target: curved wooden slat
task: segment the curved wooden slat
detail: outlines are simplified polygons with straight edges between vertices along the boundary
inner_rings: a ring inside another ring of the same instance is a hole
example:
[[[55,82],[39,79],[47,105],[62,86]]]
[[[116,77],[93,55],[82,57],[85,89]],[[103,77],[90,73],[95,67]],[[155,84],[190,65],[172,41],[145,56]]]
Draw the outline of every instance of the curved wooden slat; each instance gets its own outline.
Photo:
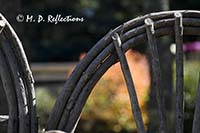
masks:
[[[157,37],[170,34],[174,34],[173,28],[174,22],[178,22],[178,18],[174,18],[174,13],[180,12],[184,16],[182,21],[184,26],[184,34],[195,35],[200,35],[199,25],[200,19],[200,11],[171,11],[169,12],[165,12],[153,13],[134,19],[123,24],[110,32],[93,47],[86,56],[77,66],[70,77],[67,81],[62,92],[57,101],[48,121],[47,126],[47,130],[51,129],[55,129],[59,128],[68,132],[72,132],[76,125],[80,115],[82,109],[92,89],[97,82],[106,70],[113,64],[117,62],[117,56],[113,46],[111,37],[113,33],[121,33],[122,37],[121,38],[123,51],[126,51],[132,47],[136,45],[146,41],[148,35],[146,35],[144,21],[145,19],[150,18],[154,21],[155,34],[154,37]],[[9,41],[8,45],[2,45],[2,52],[5,54],[8,61],[7,62],[10,68],[10,72],[15,82],[15,88],[16,88],[19,107],[23,105],[28,106],[28,108],[24,107],[20,108],[18,113],[22,114],[28,110],[28,122],[30,125],[29,131],[33,133],[37,130],[36,120],[34,87],[33,85],[34,81],[24,52],[21,42],[12,28],[5,18],[0,14],[0,18],[6,23],[5,28],[3,32]],[[24,132],[23,128],[27,125],[22,121],[18,123],[22,125],[20,128],[20,132]],[[177,38],[181,35],[175,31]],[[9,52],[13,53],[10,58],[8,54]],[[175,29],[177,27],[175,23]],[[180,38],[176,40],[180,41]],[[26,121],[26,117],[24,120]]]
[[[28,130],[28,132],[34,133],[37,132],[37,127],[36,110],[35,93],[34,88],[34,84],[33,86],[34,81],[26,56],[22,46],[21,42],[18,37],[14,30],[8,22],[3,16],[4,15],[0,14],[0,20],[4,21],[5,22],[5,26],[3,32],[3,33],[5,36],[6,40],[8,40],[10,46],[11,43],[11,50],[13,54],[14,61],[16,62],[16,65],[18,68],[19,73],[21,77],[20,82],[23,82],[24,92],[24,97],[26,97],[28,109],[28,114],[27,118],[30,124],[30,126]]]
[[[18,133],[18,122],[19,124],[18,117],[18,107],[17,98],[13,83],[11,78],[10,71],[8,65],[7,61],[6,63],[5,54],[4,56],[1,47],[0,50],[0,73],[1,79],[7,98],[9,110],[9,118],[7,130],[8,133]]]
[[[87,83],[84,87],[83,90],[76,101],[76,103],[70,113],[70,116],[68,120],[67,121],[67,125],[66,123],[64,131],[69,132],[73,131],[75,128],[80,116],[81,111],[85,104],[87,99],[89,96],[91,92],[93,87],[95,86],[98,81],[102,76],[108,69],[109,68],[115,63],[116,63],[117,57],[118,56],[114,54],[114,56],[110,56],[102,65],[94,74],[92,78]]]
[[[47,130],[52,129],[56,129],[59,124],[60,118],[65,117],[65,114],[64,116],[62,112],[66,110],[62,108],[66,108],[71,104],[67,105],[68,100],[73,92],[74,92],[73,89],[76,90],[75,87],[80,78],[85,78],[80,75],[84,74],[85,69],[92,64],[92,59],[96,64],[98,64],[95,69],[101,67],[101,64],[105,61],[103,60],[107,60],[109,54],[112,54],[114,49],[109,42],[110,38],[111,37],[108,36],[112,34],[110,32],[107,37],[104,38],[90,51],[88,55],[95,55],[90,57],[86,56],[77,66],[74,70],[72,74],[74,76],[70,76],[69,81],[68,79],[63,90],[57,101],[48,121],[47,128]],[[134,46],[133,43],[139,43],[144,42],[145,39],[146,41],[146,37],[145,33],[137,35],[134,37],[126,39],[128,40],[123,40],[127,34],[127,30],[122,36],[123,47],[125,51]],[[156,31],[156,36],[166,35],[169,34],[173,34],[174,32],[171,26],[164,28],[158,28]],[[194,30],[195,31],[197,31],[195,34],[200,34],[200,33],[197,29],[199,28],[197,27],[193,27],[191,26],[185,29],[185,34],[194,34]],[[101,50],[104,46],[103,51],[95,51],[93,50],[99,46]],[[76,89],[82,90],[81,91],[76,91],[79,92],[78,98],[84,89],[78,88]],[[90,73],[88,79],[91,79],[94,75],[94,74]],[[198,12],[195,16],[193,12],[193,15],[196,17],[191,19],[198,19]],[[76,98],[73,102],[73,107],[76,106]],[[66,109],[67,113],[71,112],[70,109]],[[77,83],[76,84],[72,85],[70,81],[72,81],[73,79],[73,83]],[[172,17],[174,16],[171,13],[170,18],[174,20]],[[96,57],[100,57],[100,53],[102,57],[106,57],[104,58],[98,58]],[[115,31],[120,30],[120,26],[119,28],[114,30]],[[100,63],[96,63],[97,59]],[[73,115],[73,113],[70,113],[70,116]],[[187,12],[186,11],[185,16],[187,16]],[[86,83],[89,81],[87,80],[84,82]],[[56,123],[54,123],[55,118],[56,119]],[[92,70],[92,72],[96,71],[97,70]],[[105,42],[108,42],[108,44],[105,44]],[[107,51],[105,53],[104,50],[105,50]],[[70,117],[68,120],[65,121],[69,121]],[[125,22],[125,26],[126,28],[126,24]],[[106,40],[108,41],[104,41],[104,39]],[[67,97],[63,97],[67,95]],[[199,24],[194,23],[197,25]],[[131,27],[131,25],[128,26]],[[134,29],[131,30],[134,31]],[[157,20],[160,21],[162,20]],[[169,21],[172,22],[174,21]],[[187,24],[190,25],[192,24]],[[59,108],[60,110],[57,109]]]
[[[13,54],[13,52],[8,41],[7,41],[5,37],[1,36],[1,44],[2,52],[3,52],[5,56],[7,61],[8,61],[8,65],[10,68],[10,70],[12,81],[15,87],[15,89],[17,96],[19,116],[19,131],[20,133],[24,133],[29,132],[29,119],[27,118],[28,116],[28,106],[27,101],[26,94],[23,81],[22,80],[16,60]]]
[[[136,38],[131,40],[132,41],[127,42],[127,44],[131,45],[131,43],[133,47],[133,43],[136,44],[140,43],[145,42],[145,33],[144,35],[138,36],[137,40]],[[167,33],[171,33],[173,32],[173,28],[169,29],[164,29],[160,31],[158,29],[158,33],[160,33],[159,36],[162,34],[162,35],[166,35]],[[73,110],[77,110],[76,112],[80,112],[81,108],[80,110],[81,107],[83,106],[79,106],[76,108],[77,109],[72,109],[72,110],[71,112],[73,112]],[[71,114],[69,115],[74,118],[75,116],[72,115],[77,115],[76,117],[78,118],[79,115],[74,113],[69,113]],[[186,27],[185,31],[187,31],[184,33],[188,33],[188,34],[192,32],[188,32],[192,30],[191,29],[187,29]],[[87,90],[86,88],[88,87],[84,87],[83,89],[82,87],[82,91],[81,93]],[[92,78],[93,78],[95,74],[93,75],[92,76],[90,80],[92,80]],[[100,68],[104,66],[98,66],[100,67],[97,69],[102,69]],[[90,86],[88,89],[90,88],[90,92],[92,88]],[[83,101],[81,102],[85,102],[87,101],[82,99]],[[75,107],[77,103],[78,103],[76,99],[76,104],[74,105]],[[74,120],[71,121],[71,120],[69,117],[70,121],[69,123],[70,123]],[[110,59],[109,56],[106,60]],[[102,62],[102,65],[105,63],[103,62]],[[194,28],[192,31],[194,32]],[[197,30],[196,30],[197,32],[199,31]],[[102,72],[102,74],[101,77],[103,74]],[[112,56],[114,56],[113,54]],[[115,60],[114,62],[116,62]],[[97,72],[96,70],[95,72]],[[80,107],[79,109],[78,107]],[[67,121],[69,121],[68,119]],[[80,95],[79,96],[80,98]],[[87,95],[86,96],[87,98]]]
[[[109,43],[110,38],[109,35],[111,35],[112,32],[109,32],[106,36],[97,43],[86,56],[77,66],[74,70],[72,74],[67,81],[64,87],[63,91],[56,102],[55,107],[52,112],[49,118],[47,126],[47,129],[53,129],[57,126],[60,119],[61,118],[66,118],[66,115],[64,115],[62,116],[64,109],[63,109],[66,105],[68,103],[66,103],[73,92],[72,90],[75,85],[76,85],[78,81],[77,81],[80,77],[86,70],[83,70],[88,66],[86,65],[92,64],[92,59],[96,57],[98,52],[101,53],[102,48],[108,45],[109,49],[106,50],[110,51],[106,54],[112,53],[113,47],[105,43]],[[123,42],[134,40],[129,38],[129,40],[123,40],[124,39],[126,39],[130,34],[123,33],[122,41],[125,41]],[[131,48],[130,47],[131,45],[125,45],[125,49]],[[126,29],[129,25],[130,28],[130,23],[125,23],[125,24]],[[137,33],[137,30],[136,28],[136,31],[133,30],[131,30],[135,32],[131,32],[132,34]],[[119,26],[119,28],[114,30],[113,32],[119,30],[120,28]],[[66,109],[67,112],[69,112],[69,109]],[[98,61],[100,62],[96,63],[96,64],[100,63],[101,60]],[[60,108],[60,110],[57,110],[57,108]],[[70,114],[68,113],[63,113],[65,114]],[[76,91],[79,92],[81,92],[80,91]],[[78,93],[74,94],[77,95],[77,94]],[[172,22],[174,21],[170,21]],[[132,21],[131,23],[133,23]],[[170,23],[172,24],[174,23]],[[156,23],[155,25],[157,25]],[[84,79],[83,81],[85,81]],[[80,90],[80,88],[78,89]],[[70,103],[72,103],[71,101]],[[166,29],[167,31],[167,28]],[[105,54],[104,55],[105,57]],[[64,103],[66,104],[63,104]],[[55,117],[56,116],[58,117]]]

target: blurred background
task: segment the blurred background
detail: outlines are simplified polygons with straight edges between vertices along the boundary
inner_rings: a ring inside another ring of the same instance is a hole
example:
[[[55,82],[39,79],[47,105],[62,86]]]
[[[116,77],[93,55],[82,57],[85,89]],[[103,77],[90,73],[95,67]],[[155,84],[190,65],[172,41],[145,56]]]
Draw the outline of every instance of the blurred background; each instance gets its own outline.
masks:
[[[200,9],[200,0],[110,0],[31,0],[27,1],[23,0],[0,0],[0,11],[8,20],[14,28],[22,42],[28,59],[30,63],[36,82],[37,109],[40,120],[40,130],[44,128],[48,117],[57,97],[65,82],[75,66],[91,48],[99,40],[110,30],[125,22],[138,16],[153,12],[167,10],[192,9],[196,10]],[[81,133],[106,132],[112,133],[119,132],[136,132],[136,127],[132,115],[126,87],[118,62],[110,69],[105,74],[98,83],[90,96],[84,109],[76,131]],[[156,109],[154,89],[151,89],[151,70],[146,53],[146,44],[130,49],[126,54],[135,84],[140,106],[142,110],[143,119],[147,128],[149,133],[156,133],[158,128],[158,123]],[[200,63],[198,62],[200,58],[200,38],[197,36],[186,36],[184,42],[185,58],[185,66],[184,70],[185,74],[185,121],[184,132],[190,133],[192,123],[197,86],[198,76],[200,69]],[[165,91],[167,119],[170,128],[170,132],[174,132],[174,100],[175,63],[174,62],[174,40],[169,37],[163,37],[159,39],[159,54],[161,62]],[[74,22],[53,24],[51,23],[35,23],[17,22],[16,18],[18,14],[26,15],[30,14],[35,16],[40,15],[46,16],[60,14],[63,16],[71,15],[77,17],[84,17],[84,22]],[[5,108],[0,109],[0,113],[7,113],[3,95],[0,99],[0,106]],[[119,76],[113,76],[117,72]],[[0,94],[4,93],[0,88]]]

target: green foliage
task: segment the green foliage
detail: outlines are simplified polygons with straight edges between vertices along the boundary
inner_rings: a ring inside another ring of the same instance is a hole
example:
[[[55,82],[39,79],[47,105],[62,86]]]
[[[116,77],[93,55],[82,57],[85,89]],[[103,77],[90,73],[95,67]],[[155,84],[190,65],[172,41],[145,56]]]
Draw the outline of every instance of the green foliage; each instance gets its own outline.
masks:
[[[102,79],[101,79],[97,86],[96,85],[95,90],[91,95],[88,100],[83,112],[84,112],[82,118],[87,120],[89,121],[93,120],[93,123],[98,123],[98,121],[104,121],[104,124],[100,124],[92,125],[98,128],[99,126],[103,126],[103,128],[99,128],[102,132],[109,131],[120,132],[123,130],[128,131],[132,131],[137,128],[132,118],[132,115],[130,107],[130,103],[126,100],[121,100],[117,99],[115,92],[116,92],[116,89],[119,89],[117,84],[113,84],[113,82]],[[127,94],[127,96],[125,99],[129,96]],[[126,88],[122,88],[120,89],[125,89]]]
[[[121,100],[118,95],[119,93],[117,89],[126,89],[118,87],[125,81],[115,79],[116,81],[109,80],[102,78],[95,87],[95,91],[93,91],[88,100],[85,106],[83,111],[82,118],[78,127],[80,130],[78,131],[84,132],[82,131],[89,132],[93,131],[98,132],[134,132],[136,128],[132,116],[129,100],[127,95]],[[195,103],[197,88],[198,75],[200,70],[200,63],[196,61],[185,61],[184,68],[184,78],[185,86],[184,84],[185,95],[184,99],[185,103],[185,128],[183,132],[190,133],[192,127],[192,123]],[[40,117],[40,124],[42,128],[44,127],[48,118],[50,112],[54,104],[56,96],[51,93],[48,89],[39,88],[36,89],[37,107],[38,114]],[[144,113],[145,110],[142,106],[142,112]],[[148,119],[144,118],[147,123]],[[143,116],[147,117],[147,116],[143,114]]]
[[[121,86],[124,82],[122,78],[107,79],[101,78],[101,79],[95,87],[93,92],[91,94],[85,106],[81,117],[83,122],[80,123],[79,126],[84,132],[136,132],[136,124],[133,118],[129,99],[128,92],[127,92],[125,87]],[[145,109],[145,107],[141,107],[143,115],[143,119],[146,124],[147,122],[147,113]]]
[[[44,128],[47,121],[50,113],[52,109],[56,99],[55,96],[54,97],[48,89],[41,88],[37,88],[39,89],[36,89],[36,93],[37,105],[37,113],[38,111],[39,120],[41,128]]]
[[[197,61],[187,61],[187,59],[184,63],[184,110],[185,114],[184,119],[184,132],[186,133],[190,133],[192,128],[193,118],[195,106],[195,104],[197,93],[197,89],[199,76],[200,68],[200,63]],[[175,72],[174,73],[174,78],[175,76]],[[174,79],[174,83],[175,85],[175,81]],[[175,66],[174,69],[175,70]]]
[[[184,71],[185,75],[184,81],[185,83],[185,100],[188,101],[193,102],[193,99],[194,101],[197,93],[197,88],[198,80],[200,69],[200,63],[198,62],[192,61],[188,61],[190,62],[186,62]]]
[[[185,103],[185,127],[184,132],[189,133],[191,132],[193,119],[194,110],[195,106],[195,102],[197,94],[197,90],[199,74],[200,70],[200,63],[197,61],[186,61],[184,71],[185,78],[184,76],[185,88],[185,95],[184,99]]]

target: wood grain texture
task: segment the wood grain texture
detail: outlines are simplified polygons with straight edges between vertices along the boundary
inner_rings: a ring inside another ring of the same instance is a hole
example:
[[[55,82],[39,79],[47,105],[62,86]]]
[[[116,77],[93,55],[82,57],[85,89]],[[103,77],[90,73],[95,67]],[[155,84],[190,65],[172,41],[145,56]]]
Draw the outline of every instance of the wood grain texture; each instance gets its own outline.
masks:
[[[66,120],[62,121],[65,126],[69,131],[73,129],[73,124],[75,124],[79,117],[82,109],[78,108],[78,103],[82,103],[83,106],[85,104],[81,102],[86,102],[85,97],[87,100],[87,95],[82,97],[81,96],[88,88],[91,92],[91,87],[87,86],[89,82],[95,83],[99,79],[91,81],[94,77],[95,73],[100,69],[105,69],[101,67],[103,67],[105,62],[109,61],[110,66],[117,61],[116,56],[113,45],[111,41],[111,35],[115,32],[120,33],[123,28],[123,34],[121,35],[122,47],[124,51],[126,51],[131,48],[142,43],[146,42],[147,38],[145,31],[146,31],[144,24],[144,19],[148,18],[152,18],[154,21],[155,33],[155,37],[158,37],[166,35],[173,35],[174,33],[173,27],[174,23],[174,12],[178,11],[171,11],[167,12],[154,13],[143,16],[129,21],[125,23],[113,30],[112,30],[104,37],[92,48],[81,62],[77,65],[72,74],[66,82],[63,90],[59,96],[57,100],[53,110],[49,118],[47,125],[47,130],[53,129],[57,129],[60,122],[61,118],[65,116],[63,113],[66,107],[70,110],[66,110],[66,112],[71,112],[69,117]],[[199,23],[194,22],[200,18],[199,11],[181,11],[184,15],[183,24],[185,25],[184,32],[185,35],[191,35],[193,34],[200,35],[199,26],[198,28]],[[81,93],[72,95],[77,97],[72,98],[73,104],[67,104],[72,102],[69,102],[71,95],[75,90]],[[81,86],[81,88],[77,87],[77,82],[81,82],[85,84],[84,86]],[[84,75],[87,69],[88,70],[86,81]],[[195,21],[191,23],[190,19]],[[75,111],[75,108],[78,109],[78,111]],[[69,105],[72,107],[68,108]],[[101,76],[104,74],[102,72]],[[73,120],[71,118],[77,119]],[[75,122],[71,122],[71,120]]]
[[[175,33],[176,53],[176,133],[183,133],[183,129],[184,115],[183,98],[183,84],[184,86],[183,79],[183,31],[182,14],[178,12],[174,14],[175,18],[175,23],[174,27]]]
[[[155,39],[155,35],[154,22],[149,18],[148,17],[145,21],[146,27],[147,36],[148,40],[149,52],[151,58],[151,62],[153,74],[153,89],[156,89],[156,98],[158,106],[159,124],[159,132],[162,133],[167,133],[167,129],[165,107],[164,97],[163,92],[162,79],[160,67],[160,63],[159,58],[156,41]]]
[[[120,61],[120,63],[122,70],[126,83],[127,86],[130,99],[131,106],[133,115],[136,123],[137,128],[139,133],[146,133],[144,125],[142,118],[141,112],[138,101],[137,96],[134,85],[131,74],[126,57],[122,50],[121,46],[122,44],[119,35],[117,33],[113,33],[115,34],[112,37],[113,41],[118,57]]]

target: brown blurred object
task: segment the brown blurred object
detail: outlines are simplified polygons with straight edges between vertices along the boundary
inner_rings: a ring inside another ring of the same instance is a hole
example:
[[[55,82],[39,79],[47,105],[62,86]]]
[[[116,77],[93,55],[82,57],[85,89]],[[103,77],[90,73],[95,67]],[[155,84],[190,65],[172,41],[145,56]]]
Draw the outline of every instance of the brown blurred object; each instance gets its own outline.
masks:
[[[109,69],[102,77],[95,87],[90,96],[87,102],[84,110],[82,114],[81,120],[77,131],[86,132],[95,131],[101,127],[105,127],[98,132],[123,132],[123,130],[130,132],[136,132],[136,126],[134,120],[133,120],[128,92],[119,62],[118,62]],[[148,124],[148,120],[147,103],[149,94],[150,82],[150,75],[148,61],[145,55],[133,50],[130,50],[125,53],[128,62],[131,73],[134,83],[138,99],[139,104],[141,109],[143,119],[145,126]]]
[[[127,58],[127,59],[130,69],[135,87],[138,98],[138,99],[140,106],[141,106],[145,105],[144,100],[145,97],[147,97],[149,88],[150,86],[150,76],[147,58],[143,55],[136,51],[130,50],[125,54]],[[106,72],[103,77],[104,78],[108,80],[112,80],[115,83],[123,81],[120,85],[119,88],[116,88],[116,97],[120,100],[128,100],[129,102],[129,99],[126,87],[120,65],[121,64],[117,63]]]

